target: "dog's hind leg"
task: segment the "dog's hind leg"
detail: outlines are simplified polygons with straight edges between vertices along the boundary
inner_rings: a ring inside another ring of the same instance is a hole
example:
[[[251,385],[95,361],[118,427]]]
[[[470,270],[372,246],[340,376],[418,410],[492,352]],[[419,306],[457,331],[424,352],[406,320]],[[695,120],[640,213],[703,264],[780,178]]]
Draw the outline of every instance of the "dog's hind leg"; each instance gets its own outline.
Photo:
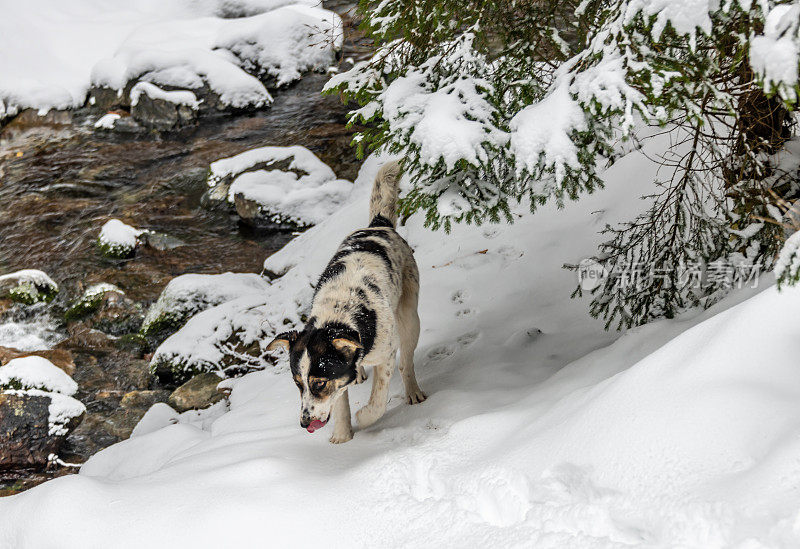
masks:
[[[370,398],[368,403],[356,413],[356,417],[358,424],[361,428],[365,428],[373,424],[385,413],[388,401],[389,384],[395,365],[395,357],[396,351],[392,351],[388,358],[384,360],[373,368],[373,383]]]
[[[418,306],[418,276],[414,267],[404,278],[403,291],[396,313],[400,339],[400,347],[399,368],[405,388],[406,400],[411,405],[422,402],[427,398],[419,386],[416,378],[414,366],[414,353],[418,342],[420,330],[420,323],[417,310]]]
[[[348,391],[346,388],[334,404],[332,412],[332,418],[334,422],[332,435],[329,439],[331,443],[337,444],[347,442],[353,438],[353,432],[351,423],[349,399]]]

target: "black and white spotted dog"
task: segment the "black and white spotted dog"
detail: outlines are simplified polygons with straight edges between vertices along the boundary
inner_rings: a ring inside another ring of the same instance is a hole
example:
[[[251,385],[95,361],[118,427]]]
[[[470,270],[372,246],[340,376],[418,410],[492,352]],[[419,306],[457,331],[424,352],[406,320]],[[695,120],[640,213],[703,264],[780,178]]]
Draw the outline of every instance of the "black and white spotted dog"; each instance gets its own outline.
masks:
[[[404,383],[407,402],[414,405],[427,399],[416,381],[413,358],[420,331],[417,309],[419,285],[418,269],[411,248],[395,230],[400,167],[394,162],[381,167],[373,186],[369,214],[371,221],[368,227],[352,233],[344,240],[320,277],[313,300],[310,318],[301,332],[292,331],[280,334],[269,344],[268,350],[284,347],[289,353],[292,374],[301,394],[301,426],[311,432],[324,426],[332,416],[334,423],[331,443],[348,442],[353,436],[347,387],[365,380],[364,366],[373,366],[373,384],[369,402],[355,414],[360,427],[370,426],[385,413],[388,399],[389,382],[395,367],[395,357],[399,349],[399,367]]]

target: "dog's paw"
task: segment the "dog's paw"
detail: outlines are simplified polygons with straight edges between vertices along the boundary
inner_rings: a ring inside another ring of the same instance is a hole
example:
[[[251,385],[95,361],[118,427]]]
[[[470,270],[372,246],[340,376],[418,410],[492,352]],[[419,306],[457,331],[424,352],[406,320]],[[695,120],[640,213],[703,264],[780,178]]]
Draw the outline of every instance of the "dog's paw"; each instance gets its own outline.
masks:
[[[356,384],[360,384],[367,380],[368,376],[366,372],[363,368],[363,367],[359,365],[357,369],[357,376],[355,382]]]
[[[350,441],[353,437],[353,430],[348,430],[347,432],[341,433],[334,432],[334,434],[329,438],[330,443],[335,444],[339,444],[344,443]]]
[[[421,389],[417,388],[417,389],[411,392],[406,395],[406,402],[411,405],[423,402],[427,399],[427,396],[423,393]]]
[[[356,414],[356,420],[360,428],[365,428],[370,426],[376,422],[380,418],[382,414],[377,410],[367,405],[359,410]]]

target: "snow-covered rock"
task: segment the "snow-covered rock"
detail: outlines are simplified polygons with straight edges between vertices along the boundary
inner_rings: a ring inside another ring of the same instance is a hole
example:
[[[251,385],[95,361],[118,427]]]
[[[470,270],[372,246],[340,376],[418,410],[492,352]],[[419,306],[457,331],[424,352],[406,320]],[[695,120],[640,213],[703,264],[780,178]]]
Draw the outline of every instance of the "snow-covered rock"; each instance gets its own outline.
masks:
[[[147,82],[139,82],[132,87],[130,94],[131,116],[144,127],[159,130],[170,130],[193,123],[197,117],[197,111],[201,102],[192,91],[184,90],[164,90],[154,84]]]
[[[152,335],[165,330],[174,330],[181,326],[189,317],[207,309],[244,296],[254,295],[263,296],[269,283],[261,276],[253,273],[228,273],[215,275],[189,274],[178,276],[169,282],[157,300],[149,309],[142,324],[141,331],[144,335]]]
[[[352,189],[352,185],[349,181],[337,179],[333,170],[303,146],[278,147],[269,146],[253,149],[232,157],[219,160],[211,164],[207,181],[210,188],[207,196],[213,201],[226,200],[235,206],[237,212],[243,220],[256,225],[303,227],[315,225],[329,216],[343,205]]]
[[[47,274],[40,270],[32,269],[26,269],[3,275],[0,275],[0,297],[8,297],[15,301],[25,304],[30,304],[52,300],[58,291],[58,286]]]
[[[0,469],[20,467],[38,467],[47,463],[48,456],[57,452],[66,437],[80,422],[86,410],[83,404],[72,397],[77,391],[78,385],[69,375],[45,358],[38,356],[27,356],[13,359],[0,367]]]
[[[117,336],[135,332],[140,328],[144,315],[141,305],[128,298],[122,290],[113,284],[101,283],[89,286],[78,299],[72,302],[64,314],[64,318],[69,322],[79,320],[89,327]]]
[[[320,2],[309,0],[290,2],[275,0],[208,0],[200,2],[181,0],[167,3],[144,0],[99,5],[92,0],[76,0],[67,4],[52,0],[32,0],[5,5],[0,27],[0,50],[15,52],[0,59],[0,119],[27,108],[45,111],[81,106],[91,85],[123,95],[129,86],[140,80],[164,87],[192,90],[206,89],[218,97],[221,105],[237,108],[264,106],[272,101],[262,79],[281,86],[297,79],[306,71],[325,68],[334,60],[334,52],[342,45],[341,20],[332,12],[316,7]],[[104,103],[93,96],[89,103]]]
[[[109,130],[114,128],[116,121],[120,119],[122,115],[115,113],[107,113],[102,116],[94,123],[94,127],[100,129],[107,129]]]
[[[265,296],[260,294],[250,294],[208,309],[190,318],[182,328],[164,341],[154,352],[151,362],[151,372],[183,382],[197,373],[214,372],[222,376],[265,367],[269,362],[266,357],[266,346],[269,342],[269,333],[275,333],[274,326],[265,321],[270,309],[265,302]]]
[[[45,358],[38,356],[27,356],[10,360],[7,364],[0,366],[0,389],[18,389],[22,390],[37,389],[44,391],[60,393],[69,396],[75,395],[79,386],[69,375]]]
[[[140,242],[140,238],[146,231],[128,225],[117,219],[111,219],[103,225],[98,239],[98,243],[101,253],[112,258],[127,258],[133,255]]]

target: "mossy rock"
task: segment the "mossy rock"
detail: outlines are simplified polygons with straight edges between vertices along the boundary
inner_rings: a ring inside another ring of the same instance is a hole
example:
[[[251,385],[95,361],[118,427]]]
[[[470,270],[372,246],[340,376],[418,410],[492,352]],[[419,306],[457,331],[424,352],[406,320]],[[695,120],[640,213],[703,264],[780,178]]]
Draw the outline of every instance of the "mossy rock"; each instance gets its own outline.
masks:
[[[82,296],[71,304],[64,315],[66,322],[85,321],[90,327],[112,335],[121,335],[135,332],[139,329],[144,315],[141,305],[127,298],[122,290],[112,284],[102,283],[89,287]]]
[[[44,272],[32,269],[27,269],[0,276],[0,297],[6,297],[16,302],[27,305],[44,302],[51,302],[59,291],[58,285]]]
[[[9,298],[16,302],[27,305],[32,305],[36,303],[52,301],[56,295],[58,291],[46,286],[39,286],[31,282],[24,282],[8,291]]]
[[[115,342],[115,346],[119,349],[130,353],[136,356],[142,356],[151,348],[151,344],[147,338],[138,333],[131,333],[120,336]]]
[[[129,259],[135,256],[137,246],[128,246],[104,242],[98,239],[97,244],[100,254],[107,258],[116,260]]]
[[[82,295],[82,296],[70,304],[64,315],[67,321],[79,320],[97,311],[100,307],[106,294],[110,292],[115,292],[124,295],[123,291],[117,287],[111,284],[101,283],[89,287]]]

